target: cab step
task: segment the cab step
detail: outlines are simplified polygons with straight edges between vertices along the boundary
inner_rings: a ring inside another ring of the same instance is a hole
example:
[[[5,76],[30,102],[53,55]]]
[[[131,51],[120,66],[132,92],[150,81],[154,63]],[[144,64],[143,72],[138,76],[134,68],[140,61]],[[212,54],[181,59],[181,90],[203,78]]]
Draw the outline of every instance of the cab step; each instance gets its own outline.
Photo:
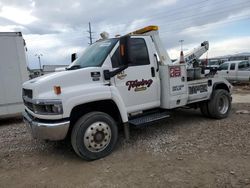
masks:
[[[144,125],[157,121],[170,117],[170,115],[166,112],[158,112],[156,113],[150,114],[134,118],[129,120],[129,123],[137,127],[139,127],[143,125]]]

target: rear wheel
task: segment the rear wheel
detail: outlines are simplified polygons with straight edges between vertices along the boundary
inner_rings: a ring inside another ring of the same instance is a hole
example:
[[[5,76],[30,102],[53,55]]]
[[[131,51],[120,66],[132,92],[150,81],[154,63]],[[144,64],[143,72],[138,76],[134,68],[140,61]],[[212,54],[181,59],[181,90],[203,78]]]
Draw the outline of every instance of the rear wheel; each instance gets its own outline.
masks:
[[[208,112],[210,116],[210,117],[218,119],[222,119],[227,117],[228,116],[231,109],[231,99],[230,95],[228,91],[222,89],[218,89],[213,92],[211,99],[208,103],[207,106]]]
[[[93,160],[101,158],[106,156],[110,154],[114,148],[117,141],[118,134],[118,130],[115,122],[112,117],[105,113],[101,112],[92,112],[82,116],[75,124],[71,134],[71,143],[76,153],[82,158],[86,160]]]
[[[200,110],[203,115],[207,117],[210,117],[210,115],[208,111],[208,102],[206,101],[201,103],[200,102],[199,108],[200,106]]]

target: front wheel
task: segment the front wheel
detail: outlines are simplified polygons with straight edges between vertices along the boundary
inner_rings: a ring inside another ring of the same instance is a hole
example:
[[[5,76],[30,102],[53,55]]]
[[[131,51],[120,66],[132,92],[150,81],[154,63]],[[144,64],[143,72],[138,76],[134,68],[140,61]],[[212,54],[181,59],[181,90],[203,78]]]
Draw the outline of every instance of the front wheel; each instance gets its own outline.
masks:
[[[73,128],[71,135],[71,143],[75,152],[82,158],[86,160],[95,160],[106,156],[110,154],[113,150],[117,141],[118,133],[117,125],[116,124],[112,117],[105,113],[101,112],[91,112],[82,116],[76,123]]]
[[[211,99],[208,103],[208,110],[210,117],[218,119],[222,119],[228,117],[229,113],[231,109],[231,97],[228,91],[222,89],[218,89],[213,92]]]

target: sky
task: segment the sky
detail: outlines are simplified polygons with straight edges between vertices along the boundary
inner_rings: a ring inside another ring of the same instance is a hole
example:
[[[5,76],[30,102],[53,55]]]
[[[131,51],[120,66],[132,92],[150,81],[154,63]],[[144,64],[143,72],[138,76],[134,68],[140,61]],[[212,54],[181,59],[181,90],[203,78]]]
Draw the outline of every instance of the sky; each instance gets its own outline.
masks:
[[[147,0],[142,0],[138,1],[132,0],[82,0],[80,1],[74,0],[0,0],[0,32],[15,31],[21,31],[26,42],[28,50],[27,54],[28,58],[28,66],[32,69],[39,68],[38,59],[36,55],[42,54],[41,59],[42,65],[49,64],[69,64],[71,53],[82,53],[89,43],[88,24],[90,21],[92,28],[94,41],[100,38],[100,33],[104,31],[108,32],[110,37],[114,37],[117,34],[123,35],[149,25],[158,25],[160,35],[167,50],[171,58],[174,59],[178,57],[180,52],[180,40],[184,40],[183,44],[184,54],[196,47],[203,41],[208,40],[210,44],[210,50],[202,57],[213,57],[244,52],[250,52],[250,0]]]

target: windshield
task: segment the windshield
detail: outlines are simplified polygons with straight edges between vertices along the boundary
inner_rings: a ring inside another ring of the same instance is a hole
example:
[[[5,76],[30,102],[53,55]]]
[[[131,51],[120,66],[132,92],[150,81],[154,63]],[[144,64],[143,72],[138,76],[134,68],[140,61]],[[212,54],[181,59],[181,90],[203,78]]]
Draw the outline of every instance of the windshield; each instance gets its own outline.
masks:
[[[210,60],[209,65],[219,65],[219,62],[217,61],[211,61]]]
[[[103,63],[107,56],[110,52],[116,43],[117,43],[118,39],[109,39],[107,40],[103,40],[95,43],[88,47],[84,52],[81,57],[77,58],[68,68],[69,69],[75,69],[89,67],[98,67],[102,66]]]

